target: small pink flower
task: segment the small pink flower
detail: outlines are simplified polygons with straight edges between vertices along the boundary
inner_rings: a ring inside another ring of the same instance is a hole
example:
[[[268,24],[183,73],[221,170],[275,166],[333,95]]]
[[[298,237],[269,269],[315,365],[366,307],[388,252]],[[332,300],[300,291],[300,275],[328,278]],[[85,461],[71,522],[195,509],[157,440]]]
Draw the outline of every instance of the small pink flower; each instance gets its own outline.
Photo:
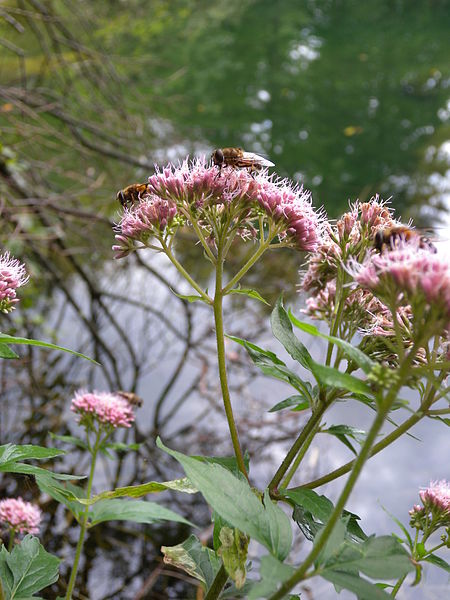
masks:
[[[19,300],[16,296],[16,289],[27,283],[29,279],[26,273],[25,266],[17,259],[11,258],[9,252],[6,252],[2,255],[0,255],[0,311],[6,313],[12,311]]]
[[[411,240],[407,242],[401,241],[391,250],[377,254],[372,253],[361,265],[354,260],[349,262],[348,270],[357,283],[379,295],[386,294],[388,289],[394,289],[403,302],[413,306],[423,298],[428,305],[438,307],[444,319],[450,322],[450,266],[445,256],[432,253],[419,246],[419,240]]]
[[[38,534],[39,530],[39,526],[42,518],[42,513],[37,505],[25,501],[20,497],[16,499],[12,498],[8,498],[0,501],[0,522],[4,523],[10,528],[20,533]]]
[[[116,394],[107,392],[89,392],[82,390],[76,392],[71,404],[71,410],[80,416],[80,422],[90,415],[95,419],[101,423],[111,425],[115,428],[120,427],[130,427],[135,419],[133,408],[126,399]]]
[[[431,482],[429,487],[420,490],[419,494],[425,509],[432,512],[436,512],[442,515],[447,515],[450,519],[450,483],[444,480]]]
[[[313,209],[311,201],[311,192],[300,187],[292,186],[285,180],[275,182],[268,177],[265,181],[261,176],[260,181],[260,188],[257,194],[258,202],[267,214],[277,223],[284,225],[279,234],[280,238],[290,240],[300,250],[313,251],[317,249],[322,239],[323,216]]]
[[[359,204],[360,217],[361,223],[375,230],[382,229],[392,226],[395,222],[391,212],[387,206],[387,202],[379,199],[379,195],[377,194],[368,202]]]

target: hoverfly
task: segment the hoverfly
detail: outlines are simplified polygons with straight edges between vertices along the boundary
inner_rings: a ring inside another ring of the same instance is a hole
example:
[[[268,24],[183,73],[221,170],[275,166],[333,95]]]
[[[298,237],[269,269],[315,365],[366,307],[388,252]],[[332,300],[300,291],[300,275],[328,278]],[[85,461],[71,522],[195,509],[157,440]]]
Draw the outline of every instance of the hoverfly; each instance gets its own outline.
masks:
[[[257,154],[244,151],[242,148],[236,147],[227,147],[229,148],[215,149],[211,157],[213,164],[219,167],[219,173],[223,166],[227,166],[238,169],[248,169],[250,173],[260,171],[262,168],[274,166],[274,163]]]
[[[124,189],[119,191],[116,196],[117,199],[124,208],[131,206],[136,203],[140,201],[142,195],[146,193],[147,189],[147,183],[136,183],[128,186]]]
[[[142,406],[143,402],[142,398],[136,394],[132,392],[128,392],[120,390],[119,390],[114,393],[127,401],[129,405],[133,406],[140,407]]]
[[[387,227],[376,232],[374,239],[373,247],[381,253],[387,250],[388,251],[396,246],[400,240],[406,243],[412,241],[418,241],[418,247],[434,253],[438,251],[429,238],[423,235],[418,231],[406,225],[399,225],[397,226]]]

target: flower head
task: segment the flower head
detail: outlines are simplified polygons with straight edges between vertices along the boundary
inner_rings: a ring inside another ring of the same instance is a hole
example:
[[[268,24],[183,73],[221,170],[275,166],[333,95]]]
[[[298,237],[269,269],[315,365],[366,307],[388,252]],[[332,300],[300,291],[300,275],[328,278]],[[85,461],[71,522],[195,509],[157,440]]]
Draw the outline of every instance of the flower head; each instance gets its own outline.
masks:
[[[25,501],[20,497],[16,499],[12,498],[8,498],[0,501],[0,522],[4,523],[10,528],[20,533],[26,533],[35,534],[39,532],[39,527],[42,517],[42,513],[37,505]]]
[[[419,495],[426,510],[443,514],[447,514],[450,519],[450,483],[444,480],[431,482],[429,487],[420,490]]]
[[[390,300],[391,305],[393,297],[397,306],[410,304],[414,315],[420,313],[422,319],[425,310],[429,321],[431,310],[435,319],[439,320],[441,329],[447,327],[450,322],[450,267],[446,257],[432,252],[425,248],[420,247],[420,240],[414,239],[407,241],[401,240],[390,250],[379,254],[371,253],[362,264],[353,261],[349,263],[349,271],[356,282],[382,299]]]
[[[366,253],[368,249],[372,247],[375,234],[378,230],[393,226],[396,222],[386,203],[376,195],[370,201],[365,203],[355,202],[345,214],[338,220],[334,226],[328,223],[324,226],[321,238],[316,245],[316,249],[309,259],[308,268],[304,275],[301,286],[303,290],[313,293],[321,290],[331,281],[337,278],[338,272],[350,258],[357,260]]]
[[[323,216],[313,210],[310,192],[285,180],[278,180],[264,171],[254,174],[245,169],[226,167],[219,170],[203,157],[192,161],[187,159],[178,165],[170,164],[161,169],[157,167],[154,175],[150,176],[147,188],[148,194],[140,199],[139,203],[124,213],[118,228],[116,256],[121,257],[138,248],[134,242],[146,245],[151,235],[160,238],[175,234],[177,224],[194,225],[203,230],[201,234],[213,246],[218,242],[213,237],[218,236],[222,239],[229,234],[236,234],[244,239],[255,238],[255,223],[259,223],[270,232],[270,240],[276,238],[297,249],[311,251],[318,247],[323,225]]]
[[[428,535],[440,527],[444,526],[449,528],[450,524],[450,483],[444,480],[436,481],[430,483],[429,487],[421,489],[419,493],[423,506],[415,504],[409,512],[411,517],[410,524],[414,527],[424,530]]]
[[[11,258],[9,252],[6,252],[2,255],[0,255],[0,311],[6,313],[12,311],[19,300],[16,296],[16,289],[27,283],[29,278],[26,273],[25,266],[17,259]]]
[[[80,416],[79,422],[88,424],[91,417],[100,423],[110,425],[114,428],[121,427],[130,427],[135,420],[135,416],[132,405],[123,397],[117,394],[106,392],[89,392],[81,390],[76,392],[71,404],[71,410]]]

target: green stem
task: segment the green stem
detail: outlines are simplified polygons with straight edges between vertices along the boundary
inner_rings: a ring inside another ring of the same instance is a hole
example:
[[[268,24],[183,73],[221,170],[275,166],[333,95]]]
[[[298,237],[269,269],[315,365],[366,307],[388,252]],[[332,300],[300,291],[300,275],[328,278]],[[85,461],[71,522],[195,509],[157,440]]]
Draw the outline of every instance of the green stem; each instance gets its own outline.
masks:
[[[200,295],[207,304],[212,305],[213,301],[212,300],[195,281],[184,268],[175,257],[163,239],[160,239],[160,242],[166,255],[172,263],[177,269],[180,273]]]
[[[236,459],[240,470],[248,480],[248,476],[244,461],[242,452],[239,441],[238,434],[233,414],[227,378],[225,352],[223,321],[223,299],[224,293],[222,289],[223,267],[222,246],[219,241],[218,248],[218,254],[216,268],[216,281],[214,301],[213,303],[218,357],[219,374],[224,406]]]
[[[10,533],[8,545],[8,552],[11,552],[13,548],[16,533],[16,529],[13,527],[10,529]]]
[[[370,453],[370,458],[378,453],[394,442],[427,415],[436,412],[427,410],[439,397],[437,395],[437,390],[433,388],[422,402],[418,411],[382,439],[381,441],[374,445]],[[293,490],[305,488],[313,489],[319,487],[344,475],[352,469],[356,459],[345,464],[326,475],[300,486],[293,488]],[[437,381],[442,381],[445,377],[447,373],[442,373]]]
[[[353,468],[330,517],[319,536],[316,537],[314,545],[311,551],[303,563],[287,581],[283,583],[279,590],[268,599],[271,600],[280,600],[298,583],[304,578],[309,568],[314,562],[320,554],[340,517],[347,501],[360,474],[365,462],[369,458],[372,446],[398,393],[408,374],[408,370],[420,344],[416,343],[411,352],[405,359],[399,370],[397,383],[392,387],[380,403],[380,407],[375,419],[358,456],[355,461]]]
[[[328,405],[324,401],[315,412],[314,411],[298,437],[295,441],[288,453],[269,484],[269,491],[274,491],[280,483],[283,477],[286,473],[300,450],[308,438],[311,432],[315,430],[316,426],[318,425]]]
[[[268,240],[260,245],[258,249],[250,258],[233,278],[226,285],[223,290],[223,294],[226,295],[238,282],[245,274],[257,261],[268,248],[270,243]]]
[[[333,322],[330,328],[330,336],[336,336],[339,325],[341,319],[341,315],[343,311],[346,299],[346,295],[343,291],[343,280],[344,274],[341,268],[338,272],[336,286],[336,302]],[[326,358],[326,365],[329,366],[331,362],[331,359],[334,346],[333,342],[328,342]]]
[[[228,579],[228,575],[225,568],[223,564],[222,564],[213,582],[204,599],[205,600],[216,600],[219,596],[222,590]]]
[[[3,586],[1,580],[0,583],[0,600],[6,600],[6,598],[4,592]]]
[[[437,550],[438,550],[442,547],[447,545],[447,542],[444,541],[432,548],[433,549],[428,550],[426,556],[420,558],[422,559],[422,560],[433,553]]]
[[[320,421],[318,421],[315,426],[310,433],[302,446],[299,451],[286,476],[280,486],[280,489],[288,488],[287,487],[298,468],[305,455],[311,444],[320,426]]]
[[[78,542],[77,544],[74,561],[71,574],[68,585],[66,595],[66,600],[71,600],[76,578],[78,568],[83,546],[85,535],[87,529],[89,513],[89,506],[86,506],[83,514]],[[96,462],[97,456],[101,441],[101,430],[99,426],[96,437],[95,443],[92,449],[92,458],[86,493],[86,499],[90,499],[91,495]]]
[[[390,595],[393,597],[395,597],[401,586],[406,578],[407,574],[406,574],[400,578],[395,585]]]
[[[182,211],[188,218],[194,229],[196,233],[198,238],[202,245],[206,254],[214,266],[216,262],[216,258],[204,237],[200,227],[198,226],[197,219],[188,212]]]

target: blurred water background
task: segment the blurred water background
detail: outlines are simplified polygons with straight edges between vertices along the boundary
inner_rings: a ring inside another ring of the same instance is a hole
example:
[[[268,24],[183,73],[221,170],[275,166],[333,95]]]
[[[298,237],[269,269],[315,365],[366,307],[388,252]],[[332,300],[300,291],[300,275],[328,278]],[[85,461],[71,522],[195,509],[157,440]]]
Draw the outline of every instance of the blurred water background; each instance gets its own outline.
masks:
[[[0,442],[57,444],[49,435],[78,431],[68,408],[73,391],[79,387],[135,390],[145,399],[137,427],[123,438],[142,443],[139,451],[116,462],[101,460],[96,489],[177,477],[179,468],[154,447],[155,434],[184,453],[232,454],[219,398],[211,312],[203,306],[186,304],[169,290],[190,293],[164,257],[146,252],[115,263],[112,259],[112,225],[118,214],[116,191],[131,183],[146,180],[155,165],[233,145],[270,157],[279,175],[293,178],[312,190],[315,206],[323,206],[334,219],[355,199],[366,200],[376,193],[390,199],[397,215],[433,229],[444,245],[450,238],[448,210],[450,203],[450,62],[449,55],[450,3],[445,0],[373,0],[367,3],[354,0],[227,0],[78,1],[11,0],[0,3],[0,197],[2,246],[27,262],[32,278],[18,310],[3,319],[2,330],[64,344],[96,358],[103,365],[97,369],[78,359],[29,347],[21,350],[21,360],[1,362]],[[159,546],[178,543],[188,536],[187,528],[112,523],[94,528],[88,537],[79,598],[100,599],[195,598],[191,580],[161,564]],[[407,523],[407,511],[417,500],[417,489],[435,479],[448,478],[449,438],[442,423],[425,422],[369,463],[351,498],[349,509],[360,515],[366,532],[389,533],[396,529],[387,511]],[[243,442],[252,457],[252,477],[262,488],[267,482],[305,418],[299,413],[266,413],[271,406],[291,393],[280,384],[264,379],[249,366],[248,358],[231,343],[227,346],[233,401]],[[268,255],[245,280],[273,303],[282,291],[296,312],[304,303],[295,290],[304,256],[288,251]],[[226,331],[283,353],[268,329],[269,313],[263,305],[235,297],[226,306]],[[330,436],[321,436],[294,482],[303,483],[351,459],[351,452]],[[50,550],[70,558],[78,531],[51,499],[40,500],[47,515],[43,543]],[[206,286],[211,275],[187,231],[178,241],[177,254]],[[207,538],[210,518],[208,508],[195,497],[168,496],[174,507],[200,526]],[[429,567],[426,588],[403,587],[398,600],[445,597],[446,581]],[[349,423],[364,429],[372,416],[360,407],[337,405],[327,416],[327,424]],[[1,478],[1,495],[39,496],[31,478]],[[331,586],[312,581],[304,592],[307,600],[337,597]],[[56,465],[61,469],[86,470],[82,457],[75,456]],[[339,480],[319,490],[334,499],[343,483]],[[232,269],[249,249],[241,246],[233,253]],[[313,353],[320,356],[321,346],[304,339]],[[56,585],[46,598],[54,598],[64,590]]]

